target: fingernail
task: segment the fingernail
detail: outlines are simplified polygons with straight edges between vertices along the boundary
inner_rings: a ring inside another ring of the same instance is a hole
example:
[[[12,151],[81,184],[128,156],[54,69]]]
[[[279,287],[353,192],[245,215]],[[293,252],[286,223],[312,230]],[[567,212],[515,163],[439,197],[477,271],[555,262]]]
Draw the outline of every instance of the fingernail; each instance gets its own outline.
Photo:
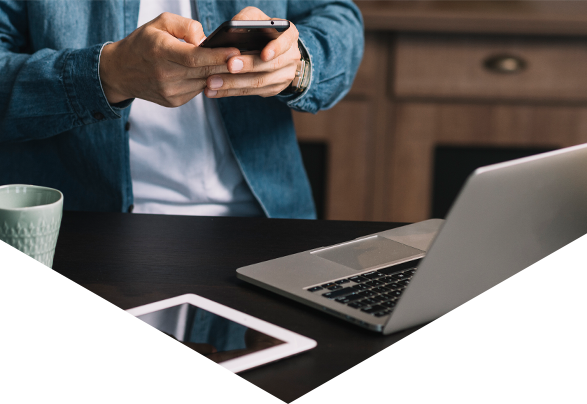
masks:
[[[244,66],[244,64],[242,60],[240,59],[235,59],[232,64],[232,71],[234,72],[238,72],[242,70]]]
[[[211,90],[209,88],[206,94],[209,98],[210,97],[216,96],[217,92],[216,90]]]
[[[217,89],[223,86],[223,80],[219,77],[213,77],[212,79],[211,77],[210,83],[208,87],[211,89]]]
[[[238,51],[236,52],[232,52],[227,56],[225,61],[228,62],[229,59],[235,56],[239,56],[240,54],[240,52]]]
[[[267,60],[269,60],[273,59],[273,58],[275,54],[275,52],[274,51],[270,49],[271,50],[267,51]]]

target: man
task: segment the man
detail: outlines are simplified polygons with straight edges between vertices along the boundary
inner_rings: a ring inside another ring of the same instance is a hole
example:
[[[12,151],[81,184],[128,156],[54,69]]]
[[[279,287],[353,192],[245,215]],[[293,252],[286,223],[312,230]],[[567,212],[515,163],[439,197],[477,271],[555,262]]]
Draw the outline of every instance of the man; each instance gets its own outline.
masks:
[[[164,13],[135,29],[144,10],[153,12],[153,1],[47,1],[2,1],[0,9],[0,183],[32,183],[57,188],[64,193],[66,210],[130,211],[135,204],[139,212],[224,215],[266,215],[270,217],[314,218],[315,214],[311,195],[297,146],[290,109],[312,112],[333,106],[350,88],[363,51],[362,20],[352,1],[215,1],[177,1],[177,13]],[[260,55],[241,55],[236,48],[204,49],[197,45],[223,21],[231,19],[251,19],[285,18],[292,22],[290,29],[266,46]],[[290,88],[301,55],[308,59],[310,80],[304,88]],[[153,106],[192,108],[175,116],[166,108],[151,110]]]

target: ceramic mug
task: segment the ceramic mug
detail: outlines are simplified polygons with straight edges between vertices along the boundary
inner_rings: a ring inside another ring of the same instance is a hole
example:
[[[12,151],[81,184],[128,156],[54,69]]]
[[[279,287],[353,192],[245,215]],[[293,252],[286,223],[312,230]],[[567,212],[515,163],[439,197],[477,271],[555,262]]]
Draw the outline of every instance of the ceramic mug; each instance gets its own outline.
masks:
[[[8,185],[0,186],[0,239],[35,259],[48,266],[52,266],[55,249],[62,216],[63,204],[63,194],[55,189],[40,186],[20,185]]]

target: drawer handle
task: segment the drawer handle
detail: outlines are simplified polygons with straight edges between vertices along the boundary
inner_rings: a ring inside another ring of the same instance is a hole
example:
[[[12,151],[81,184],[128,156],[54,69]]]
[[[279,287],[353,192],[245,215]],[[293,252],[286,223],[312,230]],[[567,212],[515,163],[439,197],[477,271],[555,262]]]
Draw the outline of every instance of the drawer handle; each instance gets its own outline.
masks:
[[[526,69],[527,64],[525,60],[516,56],[508,55],[495,55],[497,56],[492,56],[486,59],[483,64],[488,71],[502,74],[519,73]]]

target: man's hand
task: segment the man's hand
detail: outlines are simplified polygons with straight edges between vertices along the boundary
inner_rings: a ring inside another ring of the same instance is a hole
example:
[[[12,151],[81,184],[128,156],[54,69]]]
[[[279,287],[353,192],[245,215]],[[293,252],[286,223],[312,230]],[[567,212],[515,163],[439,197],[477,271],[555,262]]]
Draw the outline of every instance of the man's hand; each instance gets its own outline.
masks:
[[[235,48],[204,49],[198,46],[205,37],[200,22],[169,13],[163,13],[152,21],[140,27],[127,37],[115,43],[107,45],[103,48],[100,60],[99,72],[101,81],[106,97],[110,103],[117,103],[132,98],[139,98],[168,107],[176,107],[184,104],[203,91],[206,86],[206,80],[210,75],[229,72],[226,60],[241,53]]]
[[[297,64],[301,57],[298,47],[298,31],[294,24],[290,23],[290,28],[274,40],[268,43],[259,55],[239,55],[231,57],[228,62],[228,70],[231,74],[224,74],[220,72],[211,76],[207,80],[206,97],[215,98],[246,95],[259,95],[263,97],[273,96],[278,94],[290,85],[295,76]],[[247,7],[236,15],[232,20],[269,20],[271,19],[260,10],[253,7]]]

